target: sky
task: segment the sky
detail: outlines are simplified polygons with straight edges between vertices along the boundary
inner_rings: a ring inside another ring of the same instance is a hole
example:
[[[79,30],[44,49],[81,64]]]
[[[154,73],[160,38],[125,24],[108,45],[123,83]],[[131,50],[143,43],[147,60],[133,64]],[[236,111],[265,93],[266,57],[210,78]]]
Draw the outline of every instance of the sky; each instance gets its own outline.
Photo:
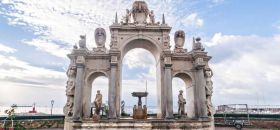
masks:
[[[170,35],[172,40],[176,30],[184,30],[186,34],[185,48],[191,51],[191,37],[201,37],[203,45],[211,57],[210,66],[214,72],[213,80],[214,86],[213,102],[215,106],[225,104],[271,105],[279,105],[280,79],[280,15],[279,0],[164,0],[146,0],[150,9],[155,11],[156,21],[161,21],[161,15],[165,14],[166,21],[172,28]],[[70,53],[72,46],[78,43],[79,35],[87,34],[87,47],[92,48],[96,46],[94,42],[94,31],[98,26],[106,29],[107,37],[106,47],[109,48],[110,33],[108,28],[114,21],[115,12],[118,12],[119,22],[125,13],[125,9],[131,9],[133,0],[50,0],[0,0],[0,106],[9,106],[13,104],[28,105],[35,103],[40,106],[50,106],[50,101],[55,100],[55,106],[63,107],[66,101],[65,93],[67,76],[65,72],[69,64],[69,60],[66,55]],[[148,106],[156,106],[157,94],[155,79],[155,60],[149,51],[141,49],[135,49],[128,52],[124,59],[122,89],[122,96],[128,106],[136,105],[136,99],[131,99],[131,92],[143,90],[147,81],[149,94],[148,101]],[[93,96],[99,88],[104,96],[104,103],[108,98],[108,78],[99,76],[93,83]],[[174,78],[172,82],[174,102],[177,102],[177,95],[179,90],[184,89],[185,85],[181,79]],[[174,41],[170,40],[173,49]]]

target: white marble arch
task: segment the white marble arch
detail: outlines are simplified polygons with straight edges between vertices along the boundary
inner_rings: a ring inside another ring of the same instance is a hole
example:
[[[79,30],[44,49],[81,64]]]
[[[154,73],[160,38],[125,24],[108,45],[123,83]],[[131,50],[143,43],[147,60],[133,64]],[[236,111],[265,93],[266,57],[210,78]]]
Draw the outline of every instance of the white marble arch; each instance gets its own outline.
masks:
[[[186,111],[188,119],[189,118],[195,118],[195,111],[194,90],[193,79],[192,74],[191,72],[187,72],[183,71],[181,72],[177,72],[173,74],[173,78],[175,77],[179,78],[183,80],[185,84],[185,93],[186,105],[187,111]],[[178,91],[177,93],[179,93]]]
[[[148,51],[152,54],[155,59],[156,63],[156,71],[157,89],[157,98],[158,102],[157,104],[158,108],[157,117],[161,118],[163,112],[164,106],[164,102],[162,98],[162,88],[163,81],[161,77],[162,73],[162,65],[160,57],[162,52],[160,45],[161,44],[152,38],[146,35],[134,35],[125,40],[121,46],[120,47],[121,52],[120,67],[119,65],[120,84],[122,84],[122,78],[121,80],[122,74],[122,64],[124,56],[131,50],[136,48],[140,48],[144,49]],[[117,114],[119,117],[120,108],[121,92],[122,90],[120,85],[117,90]]]
[[[156,63],[157,97],[159,110],[156,117],[163,119],[174,119],[173,112],[172,81],[172,77],[178,77],[184,80],[187,86],[193,86],[188,89],[192,89],[193,94],[186,94],[194,96],[185,98],[194,99],[189,102],[188,106],[192,107],[188,112],[190,117],[194,117],[203,119],[208,118],[207,113],[205,86],[206,84],[204,73],[205,70],[209,70],[208,62],[211,58],[204,50],[201,46],[200,40],[193,41],[194,49],[190,51],[182,47],[184,46],[185,33],[181,30],[177,31],[174,36],[176,47],[171,51],[170,37],[171,27],[166,24],[163,16],[162,23],[149,23],[143,22],[127,23],[119,22],[116,14],[115,21],[109,28],[111,36],[110,43],[110,48],[105,48],[105,46],[98,46],[92,49],[88,48],[74,46],[72,52],[67,56],[71,59],[70,67],[76,69],[76,74],[73,113],[72,120],[76,121],[80,121],[90,116],[91,86],[94,79],[99,76],[105,76],[109,79],[108,99],[109,110],[108,119],[116,119],[120,118],[120,111],[122,76],[122,65],[123,59],[127,52],[135,48],[141,48],[151,52],[155,59]],[[106,39],[106,32],[101,32],[94,37],[102,39],[95,44],[105,44],[104,39]],[[79,43],[86,44],[85,40],[81,39]],[[144,2],[134,1],[139,4]]]
[[[103,71],[92,71],[88,73],[85,78],[85,87],[83,89],[83,107],[84,105],[83,110],[83,116],[84,118],[88,118],[90,117],[91,109],[90,110],[91,104],[92,89],[92,85],[95,79],[102,76],[106,77],[108,79],[108,83],[110,83],[109,80],[109,74],[107,72]],[[108,95],[109,97],[109,94]]]
[[[198,121],[204,121],[209,119],[207,112],[207,104],[205,87],[206,83],[205,71],[211,70],[208,63],[211,58],[207,53],[200,42],[200,38],[194,38],[193,43],[187,43],[193,45],[193,49],[189,51],[184,47],[185,35],[184,31],[180,30],[176,31],[174,36],[175,46],[174,50],[171,50],[170,37],[171,28],[165,21],[164,14],[162,17],[162,22],[150,23],[138,15],[140,13],[141,15],[150,13],[146,3],[142,1],[135,1],[132,8],[138,8],[142,11],[132,11],[133,16],[136,16],[137,22],[118,22],[118,18],[116,13],[115,21],[110,27],[110,48],[105,48],[106,32],[100,30],[105,30],[98,28],[95,37],[100,39],[96,41],[97,48],[85,48],[86,40],[82,38],[79,42],[79,47],[75,45],[70,54],[67,55],[70,60],[69,70],[75,70],[75,88],[74,92],[69,84],[67,87],[67,98],[72,100],[73,96],[68,94],[69,92],[74,93],[74,101],[68,99],[65,108],[65,114],[71,112],[74,114],[70,116],[66,115],[66,122],[74,122],[72,126],[68,126],[74,129],[75,122],[80,123],[90,116],[91,87],[93,80],[99,76],[105,76],[109,79],[108,98],[109,108],[108,119],[117,120],[120,118],[120,111],[122,71],[122,65],[123,59],[126,53],[135,48],[141,48],[151,52],[155,59],[156,63],[156,72],[158,99],[158,104],[159,110],[157,114],[158,118],[169,120],[169,119],[174,120],[173,111],[172,77],[178,77],[182,79],[189,88],[185,88],[192,94],[187,94],[186,99],[189,100],[187,105],[188,111],[188,116]],[[131,18],[126,15],[127,20]],[[72,106],[68,104],[74,104]]]

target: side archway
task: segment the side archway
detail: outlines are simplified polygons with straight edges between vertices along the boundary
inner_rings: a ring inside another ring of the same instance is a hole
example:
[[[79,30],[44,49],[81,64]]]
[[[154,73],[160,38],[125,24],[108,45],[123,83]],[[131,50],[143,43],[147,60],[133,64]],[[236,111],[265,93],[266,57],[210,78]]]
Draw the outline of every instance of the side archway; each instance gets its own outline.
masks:
[[[92,71],[94,72],[90,72],[85,78],[86,79],[85,82],[85,87],[83,89],[83,94],[84,92],[85,96],[83,96],[83,115],[85,118],[89,118],[91,115],[91,106],[92,90],[92,85],[95,80],[100,77],[106,77],[108,79],[107,83],[108,81],[108,86],[106,87],[109,87],[109,74],[108,76],[107,72],[101,71]],[[106,93],[108,93],[107,91]]]
[[[195,118],[195,113],[194,115],[195,109],[195,101],[194,94],[193,79],[188,72],[178,72],[173,75],[173,79],[176,78],[177,78],[181,79],[184,83],[185,86],[184,87],[185,89],[183,90],[185,94],[184,95],[184,96],[186,100],[186,107],[187,111],[185,111],[187,115],[187,117],[191,118]],[[174,85],[173,87],[175,87]]]

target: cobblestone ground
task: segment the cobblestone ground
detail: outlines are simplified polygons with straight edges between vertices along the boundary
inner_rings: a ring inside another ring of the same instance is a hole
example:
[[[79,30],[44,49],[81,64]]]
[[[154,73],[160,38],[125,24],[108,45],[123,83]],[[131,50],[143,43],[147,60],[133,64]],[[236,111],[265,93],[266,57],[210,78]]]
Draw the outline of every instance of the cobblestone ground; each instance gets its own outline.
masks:
[[[236,130],[236,128],[232,127],[216,127],[215,130]],[[273,129],[267,129],[253,128],[242,128],[242,130],[275,130]]]
[[[62,129],[38,129],[41,130],[64,130]]]
[[[237,130],[233,127],[216,127],[215,130]],[[275,130],[273,129],[265,129],[251,128],[244,128],[241,130]],[[38,129],[41,130],[64,130],[62,129]]]

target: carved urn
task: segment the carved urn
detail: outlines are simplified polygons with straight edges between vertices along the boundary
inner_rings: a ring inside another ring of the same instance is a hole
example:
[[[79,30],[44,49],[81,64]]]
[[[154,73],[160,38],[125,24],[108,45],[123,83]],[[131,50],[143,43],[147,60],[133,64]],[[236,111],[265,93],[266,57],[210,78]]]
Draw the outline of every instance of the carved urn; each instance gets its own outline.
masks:
[[[175,33],[174,39],[175,43],[175,47],[177,48],[181,48],[179,49],[183,48],[185,41],[185,32],[181,30],[177,31]]]
[[[106,37],[106,33],[104,28],[97,28],[95,31],[95,41],[98,48],[102,48],[105,47]]]
[[[133,4],[132,13],[134,21],[134,22],[138,23],[142,24],[140,23],[145,23],[147,18],[147,16],[149,12],[148,6],[147,5],[145,1],[135,1]]]

